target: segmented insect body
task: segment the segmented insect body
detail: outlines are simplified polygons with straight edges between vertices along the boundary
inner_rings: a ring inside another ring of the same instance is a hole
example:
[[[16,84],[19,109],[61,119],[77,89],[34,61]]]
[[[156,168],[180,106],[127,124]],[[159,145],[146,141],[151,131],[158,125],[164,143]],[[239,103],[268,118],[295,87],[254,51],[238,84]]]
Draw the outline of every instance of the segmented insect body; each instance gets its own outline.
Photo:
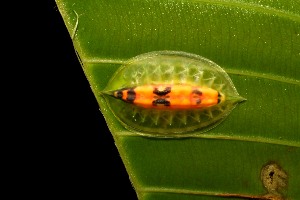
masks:
[[[145,85],[122,89],[113,92],[113,96],[126,102],[135,104],[135,105],[140,107],[166,110],[171,109],[183,110],[205,108],[216,105],[224,101],[224,96],[217,91],[211,88],[197,86],[185,84],[163,84],[159,85]]]
[[[138,131],[139,133],[151,136],[170,136],[178,137],[206,131],[212,128],[221,122],[232,110],[238,103],[244,100],[237,92],[231,80],[225,71],[216,64],[209,60],[200,56],[183,52],[167,51],[154,52],[146,53],[131,59],[117,71],[108,84],[103,93],[111,110],[115,116],[127,129]]]

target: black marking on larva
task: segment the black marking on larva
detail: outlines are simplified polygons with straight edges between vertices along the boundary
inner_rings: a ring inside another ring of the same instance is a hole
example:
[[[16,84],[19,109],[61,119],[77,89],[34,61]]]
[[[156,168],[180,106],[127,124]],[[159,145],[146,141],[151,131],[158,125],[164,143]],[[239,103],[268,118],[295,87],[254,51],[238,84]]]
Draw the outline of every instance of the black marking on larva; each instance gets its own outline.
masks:
[[[122,90],[118,90],[117,92],[116,90],[116,98],[122,99],[123,95],[123,91]]]
[[[164,98],[161,98],[154,100],[152,103],[153,106],[157,106],[159,104],[163,104],[165,106],[170,106],[170,101],[168,101]]]
[[[201,97],[202,93],[202,92],[196,89],[195,89],[191,92],[194,94],[200,95]]]
[[[136,97],[136,94],[133,88],[129,88],[127,91],[127,96],[126,100],[131,103],[133,103]]]
[[[222,96],[218,91],[218,101],[217,103],[218,105],[221,101],[221,96]]]
[[[164,96],[171,92],[171,87],[166,87],[163,91],[159,91],[158,88],[155,88],[153,92],[155,94],[159,96]]]
[[[197,99],[196,102],[197,106],[198,105],[201,103],[201,99]]]

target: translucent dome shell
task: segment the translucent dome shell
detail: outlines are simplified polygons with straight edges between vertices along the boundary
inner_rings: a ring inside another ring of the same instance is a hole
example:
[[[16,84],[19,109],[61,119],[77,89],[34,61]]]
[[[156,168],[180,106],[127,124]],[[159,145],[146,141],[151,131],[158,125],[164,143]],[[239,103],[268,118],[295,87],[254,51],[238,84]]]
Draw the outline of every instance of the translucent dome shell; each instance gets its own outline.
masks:
[[[193,54],[183,52],[169,51],[158,51],[143,54],[130,59],[117,70],[102,93],[115,117],[123,124],[125,128],[143,135],[153,136],[178,137],[189,135],[195,133],[201,133],[209,130],[216,126],[226,118],[238,103],[246,99],[240,97],[231,80],[227,73],[219,66],[215,63],[203,57]],[[213,106],[194,109],[155,109],[155,107],[147,108],[137,106],[134,101],[130,103],[114,97],[115,91],[130,89],[134,90],[135,87],[146,85],[163,85],[169,85],[194,85],[200,88],[210,88],[217,91],[222,94],[223,100],[219,103]]]

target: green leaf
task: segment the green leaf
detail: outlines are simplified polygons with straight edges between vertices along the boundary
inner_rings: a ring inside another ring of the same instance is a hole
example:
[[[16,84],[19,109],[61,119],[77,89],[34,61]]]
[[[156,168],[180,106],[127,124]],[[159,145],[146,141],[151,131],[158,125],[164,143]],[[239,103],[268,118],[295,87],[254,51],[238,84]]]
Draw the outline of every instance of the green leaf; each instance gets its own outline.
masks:
[[[199,200],[204,199],[242,199],[299,199],[300,167],[300,15],[300,1],[290,0],[133,0],[91,0],[87,1],[73,0],[56,0],[59,9],[72,39],[83,69],[98,102],[137,194],[140,200],[179,199]],[[212,130],[196,136],[182,139],[144,137],[126,129],[115,117],[101,93],[117,69],[129,59],[143,53],[163,50],[182,51],[199,55],[214,61],[228,73],[240,95],[248,100],[237,106],[223,122]],[[272,190],[261,181],[261,170],[266,166],[279,166],[279,170],[271,171],[269,179],[275,183],[286,182],[287,185]],[[268,198],[262,198],[264,194],[272,195]],[[288,176],[283,178],[283,172]]]

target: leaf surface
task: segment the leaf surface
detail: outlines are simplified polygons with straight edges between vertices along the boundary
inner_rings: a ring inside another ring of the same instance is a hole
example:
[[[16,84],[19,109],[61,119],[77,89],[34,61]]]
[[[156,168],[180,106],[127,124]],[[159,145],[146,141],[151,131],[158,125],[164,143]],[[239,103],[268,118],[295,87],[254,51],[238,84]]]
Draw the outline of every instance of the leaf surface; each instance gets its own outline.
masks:
[[[280,194],[290,199],[299,199],[300,165],[300,69],[300,1],[284,0],[268,0],[264,1],[252,0],[131,0],[91,0],[87,1],[71,0],[56,0],[57,4],[70,34],[84,71],[106,120],[134,187],[140,200],[164,199],[222,199],[225,193],[229,199],[259,197],[267,193],[260,179],[260,172],[263,166],[270,162],[276,162],[288,175],[288,186]],[[150,138],[141,136],[124,128],[112,113],[101,93],[116,70],[129,59],[140,54],[159,50],[183,51],[203,56],[217,63],[228,73],[240,95],[248,100],[235,108],[225,121],[213,129],[196,137],[181,139]]]

